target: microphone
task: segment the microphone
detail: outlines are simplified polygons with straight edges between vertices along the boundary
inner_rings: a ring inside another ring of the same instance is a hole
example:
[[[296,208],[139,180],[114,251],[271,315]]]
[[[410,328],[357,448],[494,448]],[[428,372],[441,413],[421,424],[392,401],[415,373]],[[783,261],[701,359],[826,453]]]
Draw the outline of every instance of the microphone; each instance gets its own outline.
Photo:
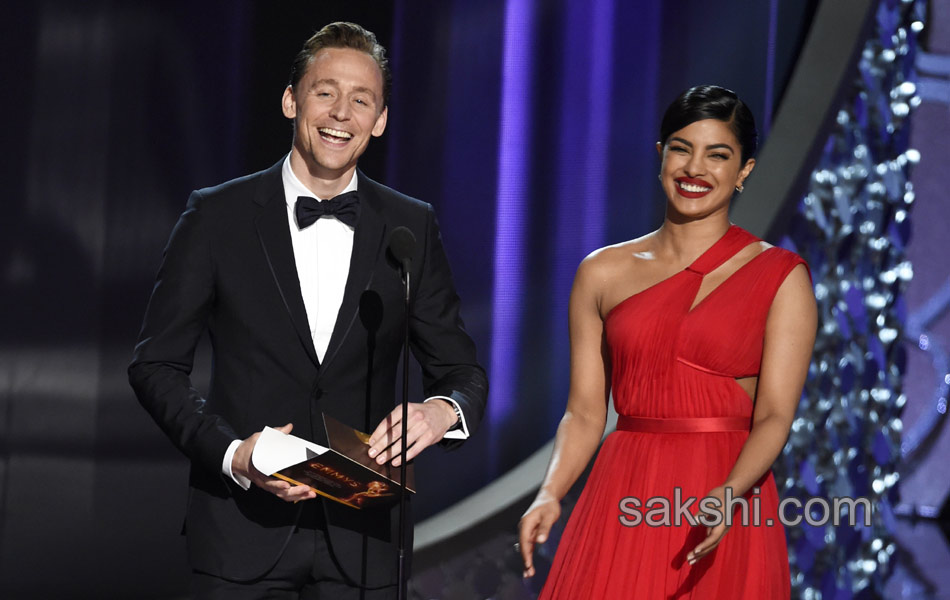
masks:
[[[410,271],[411,257],[415,250],[416,246],[416,240],[414,235],[406,226],[399,226],[394,229],[390,235],[389,250],[392,256],[406,273]]]
[[[401,267],[405,289],[405,303],[403,363],[401,437],[400,488],[398,563],[397,568],[399,583],[396,600],[406,600],[408,596],[408,572],[406,564],[408,515],[407,510],[407,447],[405,442],[407,438],[409,358],[410,350],[409,340],[410,334],[409,324],[411,319],[410,308],[410,273],[411,257],[416,248],[416,238],[406,226],[399,226],[392,231],[388,248],[391,255]]]

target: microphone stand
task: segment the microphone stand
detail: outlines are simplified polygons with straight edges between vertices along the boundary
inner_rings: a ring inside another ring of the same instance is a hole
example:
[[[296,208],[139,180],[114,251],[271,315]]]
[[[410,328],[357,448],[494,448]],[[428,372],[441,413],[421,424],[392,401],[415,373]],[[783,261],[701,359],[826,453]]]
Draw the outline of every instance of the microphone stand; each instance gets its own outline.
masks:
[[[408,580],[405,561],[406,549],[407,514],[407,440],[409,364],[410,277],[409,270],[408,258],[401,262],[402,269],[404,274],[405,292],[405,318],[403,360],[402,416],[401,425],[401,437],[402,441],[400,471],[400,497],[399,516],[398,573],[399,586],[397,596],[398,600],[407,600]]]

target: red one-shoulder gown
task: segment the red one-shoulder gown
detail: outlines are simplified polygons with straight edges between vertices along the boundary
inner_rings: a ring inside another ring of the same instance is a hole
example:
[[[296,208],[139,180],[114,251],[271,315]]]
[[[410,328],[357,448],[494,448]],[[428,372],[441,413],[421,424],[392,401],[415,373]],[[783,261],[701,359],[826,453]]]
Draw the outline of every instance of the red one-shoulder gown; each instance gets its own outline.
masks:
[[[698,500],[726,480],[752,427],[753,401],[736,380],[758,375],[763,348],[765,324],[774,295],[791,270],[803,260],[796,254],[774,246],[761,251],[696,303],[703,277],[759,239],[734,225],[719,240],[686,269],[619,303],[604,322],[611,363],[611,389],[619,419],[618,428],[604,441],[584,489],[566,527],[540,599],[611,599],[778,600],[790,598],[790,579],[785,535],[777,514],[779,499],[771,471],[757,483],[758,494],[749,493],[748,525],[742,525],[742,509],[737,509],[732,526],[716,549],[691,567],[685,556],[704,538],[706,529],[682,519],[675,525],[674,498],[696,498],[688,512],[698,514]],[[669,525],[650,526],[646,522],[650,508],[660,509],[650,517],[653,523],[664,521],[662,500],[646,505],[654,497],[669,501]]]

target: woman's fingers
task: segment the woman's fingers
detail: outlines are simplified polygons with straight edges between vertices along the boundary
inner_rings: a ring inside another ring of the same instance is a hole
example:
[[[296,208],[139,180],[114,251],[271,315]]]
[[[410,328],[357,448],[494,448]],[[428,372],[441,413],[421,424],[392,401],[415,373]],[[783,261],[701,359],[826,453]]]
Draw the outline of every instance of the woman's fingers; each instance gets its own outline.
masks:
[[[701,542],[687,555],[687,560],[691,566],[698,560],[708,554],[718,546],[727,530],[727,527],[723,524],[707,529],[707,534],[705,539]]]
[[[523,577],[532,577],[535,573],[533,561],[533,552],[536,545],[542,544],[547,540],[553,525],[559,517],[560,513],[559,503],[550,501],[528,510],[519,525],[519,548],[524,564]]]

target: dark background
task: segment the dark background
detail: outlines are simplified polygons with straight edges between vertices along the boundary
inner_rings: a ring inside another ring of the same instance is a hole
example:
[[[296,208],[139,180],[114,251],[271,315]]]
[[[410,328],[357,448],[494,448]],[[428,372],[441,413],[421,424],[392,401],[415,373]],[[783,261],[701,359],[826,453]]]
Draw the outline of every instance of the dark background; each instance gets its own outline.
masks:
[[[456,0],[348,1],[65,2],[52,0],[6,6],[0,24],[4,158],[0,170],[5,189],[0,227],[0,588],[15,597],[164,597],[181,594],[187,569],[179,531],[185,502],[187,465],[136,402],[124,376],[164,245],[190,191],[269,167],[289,151],[292,131],[278,106],[292,59],[310,33],[333,20],[353,20],[374,31],[389,49],[395,77],[387,133],[371,144],[360,165],[370,177],[434,204],[464,305],[463,314],[492,380],[491,410],[481,430],[459,452],[428,451],[418,462],[417,519],[433,514],[494,480],[551,438],[567,397],[566,305],[573,270],[596,247],[642,235],[658,225],[662,216],[654,145],[661,110],[682,89],[703,82],[732,87],[751,106],[763,133],[767,133],[817,1],[547,1]],[[502,197],[527,217],[514,240],[523,275],[499,296],[498,215]],[[505,84],[525,111],[513,118],[503,107]],[[504,48],[521,48],[522,77],[513,74]],[[506,26],[506,9],[526,13],[522,29]],[[518,318],[504,327],[494,318],[500,302]],[[201,354],[194,378],[206,382],[210,360]]]

